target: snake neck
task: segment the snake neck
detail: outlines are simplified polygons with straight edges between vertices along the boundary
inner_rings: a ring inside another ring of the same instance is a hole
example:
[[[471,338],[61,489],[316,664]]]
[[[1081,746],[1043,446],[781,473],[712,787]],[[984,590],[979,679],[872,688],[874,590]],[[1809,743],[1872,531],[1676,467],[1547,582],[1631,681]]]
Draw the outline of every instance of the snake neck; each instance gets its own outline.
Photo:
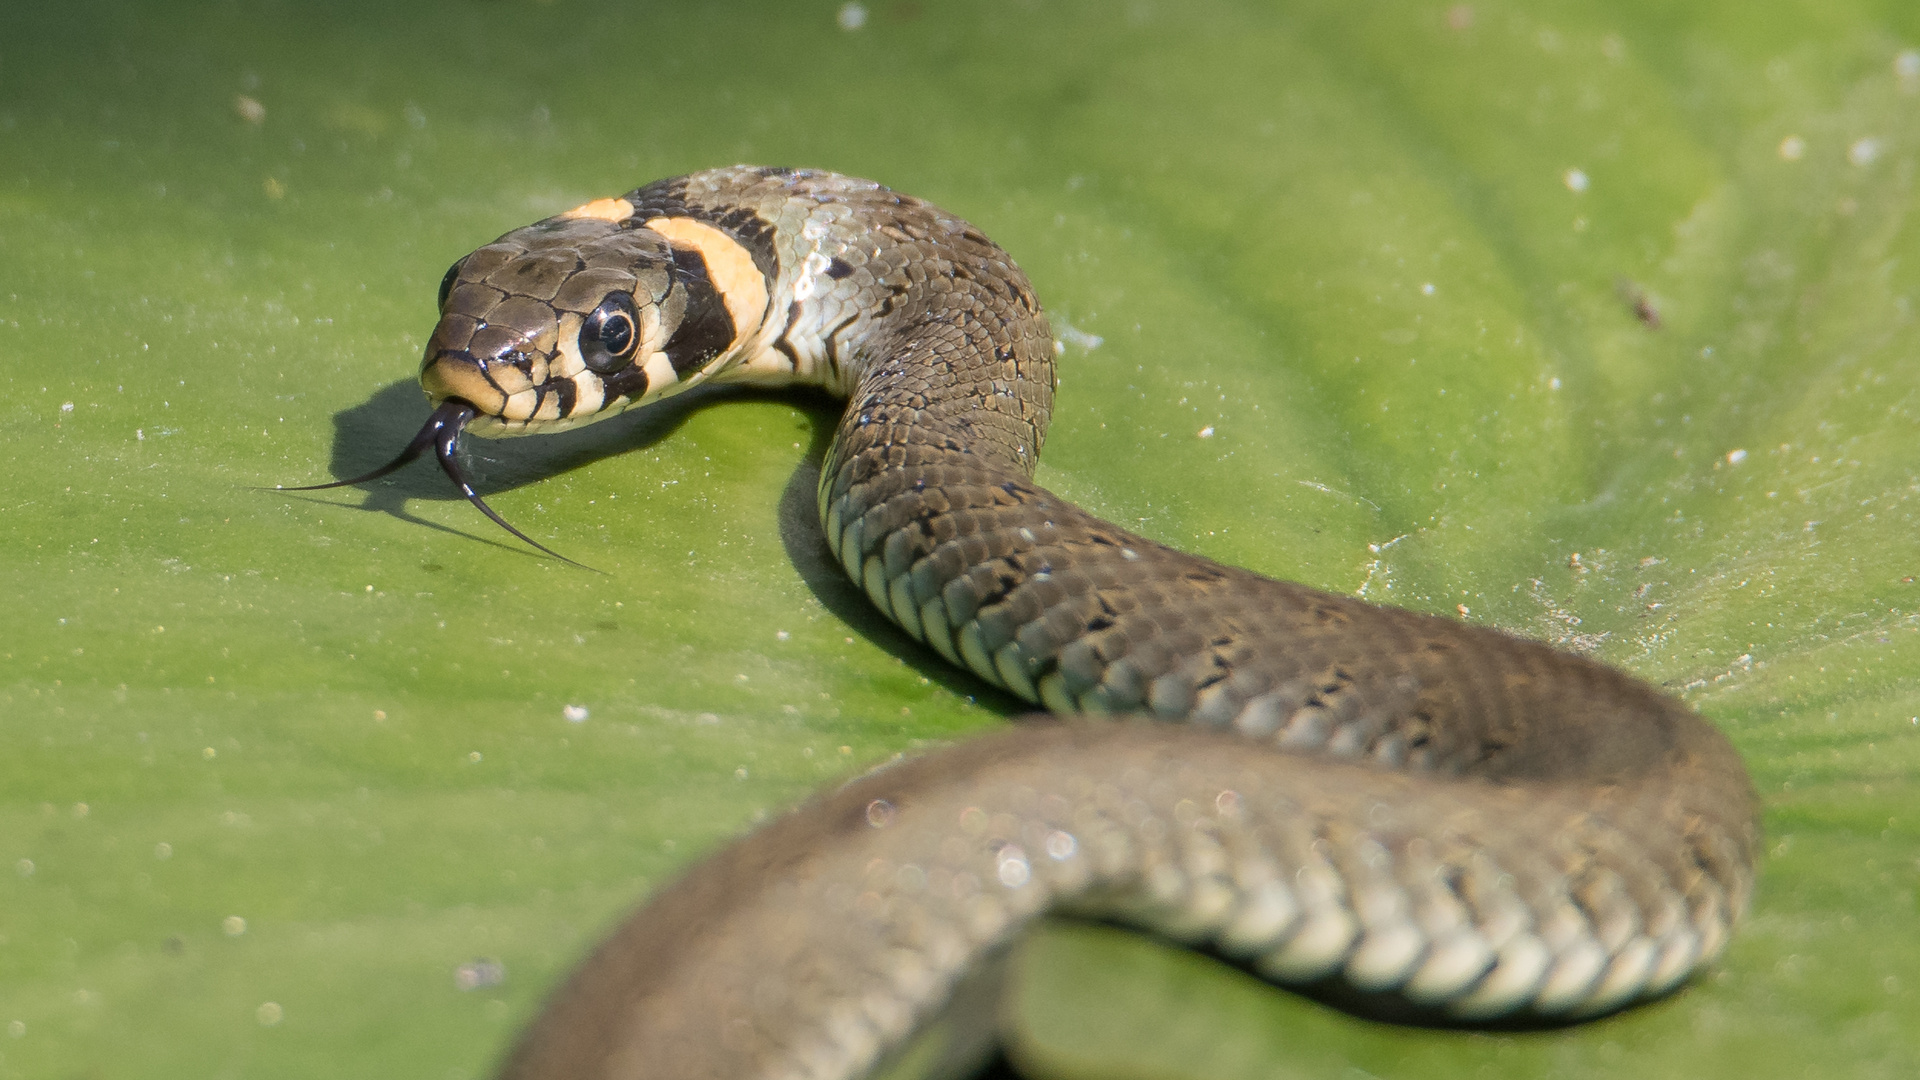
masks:
[[[738,272],[711,276],[712,286],[732,311],[733,342],[725,355],[682,382],[713,381],[816,386],[850,401],[838,442],[863,447],[860,433],[885,415],[887,428],[912,440],[957,439],[976,457],[994,457],[1018,476],[1031,476],[1049,419],[1054,385],[1054,340],[1029,281],[1006,252],[970,224],[926,202],[867,181],[818,171],[736,166],[658,182],[628,193],[620,212],[679,243],[699,245],[707,266],[757,267],[758,281]]]

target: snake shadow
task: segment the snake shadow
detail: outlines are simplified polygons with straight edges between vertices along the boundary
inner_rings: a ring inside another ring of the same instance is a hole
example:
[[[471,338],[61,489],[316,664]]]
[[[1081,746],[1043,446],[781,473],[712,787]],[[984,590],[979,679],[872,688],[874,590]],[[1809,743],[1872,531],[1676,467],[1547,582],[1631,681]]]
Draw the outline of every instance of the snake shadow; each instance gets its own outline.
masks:
[[[784,552],[814,597],[828,612],[935,684],[1009,718],[1032,710],[1026,703],[964,671],[956,669],[878,612],[830,551],[818,516],[816,492],[826,453],[845,405],[821,392],[704,385],[599,423],[534,438],[462,439],[462,455],[475,490],[485,497],[535,484],[584,465],[651,446],[674,435],[696,414],[711,407],[746,401],[780,402],[800,408],[811,423],[810,445],[779,497],[775,518]],[[329,471],[334,478],[362,475],[385,463],[425,424],[432,411],[414,379],[387,384],[363,402],[335,412]],[[408,500],[465,501],[428,455],[389,476],[350,486],[366,493],[358,507],[329,499],[321,492],[283,493],[287,497],[394,517],[405,522],[540,559],[546,556],[489,533],[490,524],[474,515],[480,530],[461,529],[421,518],[407,511]],[[291,477],[287,483],[314,481]]]

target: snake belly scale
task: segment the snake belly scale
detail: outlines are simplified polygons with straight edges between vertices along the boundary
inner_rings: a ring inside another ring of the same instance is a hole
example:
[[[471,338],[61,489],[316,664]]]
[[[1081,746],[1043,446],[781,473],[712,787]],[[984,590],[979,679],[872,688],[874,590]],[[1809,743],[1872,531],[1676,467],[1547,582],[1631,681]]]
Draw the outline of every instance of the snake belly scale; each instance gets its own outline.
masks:
[[[865,775],[711,856],[625,921],[554,996],[503,1066],[510,1078],[858,1078],[890,1065],[927,1025],[962,1008],[1023,925],[1058,911],[1117,921],[1218,953],[1273,981],[1329,996],[1360,1012],[1452,1021],[1581,1019],[1669,991],[1719,955],[1750,900],[1759,835],[1756,798],[1738,755],[1718,731],[1676,701],[1614,670],[1521,638],[1282,582],[1174,550],[1102,520],[1032,483],[1055,392],[1053,335],[1029,283],[1007,254],[963,220],[874,183],[816,171],[735,167],[666,180],[512,231],[449,270],[421,381],[438,409],[409,454],[432,442],[451,473],[458,433],[521,434],[592,421],[710,380],[816,384],[848,399],[822,472],[818,501],[827,544],[877,608],[950,662],[1073,721],[1023,725]],[[961,1024],[939,1066],[964,1071],[992,1034]]]

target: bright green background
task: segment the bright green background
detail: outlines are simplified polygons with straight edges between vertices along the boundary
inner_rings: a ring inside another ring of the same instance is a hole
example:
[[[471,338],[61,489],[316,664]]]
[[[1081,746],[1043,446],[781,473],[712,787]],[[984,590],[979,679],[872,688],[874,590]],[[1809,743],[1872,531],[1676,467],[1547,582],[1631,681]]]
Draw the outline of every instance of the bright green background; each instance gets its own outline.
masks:
[[[1920,34],[1911,1],[1628,3],[875,1],[864,28],[841,30],[834,4],[445,3],[12,4],[0,29],[0,520],[7,627],[0,653],[0,1077],[476,1077],[608,921],[692,856],[863,762],[1001,723],[1014,706],[884,627],[822,557],[809,486],[832,409],[778,396],[711,397],[543,443],[473,447],[494,504],[527,531],[608,577],[528,556],[421,466],[371,490],[281,496],[252,487],[348,476],[385,458],[425,414],[411,379],[446,264],[509,227],[655,177],[739,160],[819,166],[876,177],[965,214],[1015,253],[1072,339],[1042,481],[1133,528],[1233,563],[1582,647],[1685,695],[1745,751],[1768,809],[1758,907],[1718,970],[1671,1001],[1563,1033],[1469,1034],[1384,1028],[1329,1012],[1187,955],[1094,929],[1055,932],[1023,955],[1023,1054],[1052,1077],[1905,1077],[1920,1074],[1920,546],[1915,539],[1920,473],[1920,236],[1910,230],[1920,130]],[[481,956],[505,963],[503,985],[461,992],[455,969]]]

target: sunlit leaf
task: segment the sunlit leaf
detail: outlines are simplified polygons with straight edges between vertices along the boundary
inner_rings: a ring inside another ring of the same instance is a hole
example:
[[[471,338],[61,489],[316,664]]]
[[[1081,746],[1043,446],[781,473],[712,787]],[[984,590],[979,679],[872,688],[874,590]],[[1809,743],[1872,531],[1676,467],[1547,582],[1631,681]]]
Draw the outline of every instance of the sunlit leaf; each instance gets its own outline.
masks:
[[[1098,927],[1051,930],[1017,955],[1017,1056],[1037,1077],[1908,1076],[1920,1073],[1920,544],[1920,344],[1914,329],[1920,246],[1907,230],[1920,147],[1920,9],[1905,4],[1701,2],[869,3],[682,5],[432,2],[405,5],[45,6],[9,13],[0,44],[0,370],[9,628],[0,661],[0,1076],[482,1076],[547,990],[623,909],[700,852],[864,764],[999,724],[1020,708],[891,631],[822,551],[811,489],[836,410],[808,396],[709,394],[544,442],[474,447],[489,501],[529,534],[605,575],[534,557],[477,515],[425,464],[364,489],[289,495],[260,489],[351,476],[391,456],[426,414],[412,379],[446,265],[507,228],[659,176],[742,160],[836,168],[926,196],[980,224],[1028,269],[1067,344],[1042,482],[1134,529],[1229,562],[1586,649],[1676,692],[1730,731],[1767,805],[1768,850],[1755,914],[1720,967],[1669,1001],[1567,1031],[1479,1034],[1375,1026],[1271,989],[1212,961]]]

